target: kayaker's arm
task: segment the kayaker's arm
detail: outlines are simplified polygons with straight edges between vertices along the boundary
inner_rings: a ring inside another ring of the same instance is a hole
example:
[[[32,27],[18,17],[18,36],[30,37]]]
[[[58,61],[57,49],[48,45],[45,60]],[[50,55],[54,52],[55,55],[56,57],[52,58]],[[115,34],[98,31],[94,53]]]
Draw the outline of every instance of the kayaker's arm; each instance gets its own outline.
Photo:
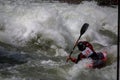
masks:
[[[74,58],[69,56],[67,59],[67,61],[70,60],[75,63],[78,63],[81,59],[86,58],[85,56],[80,53],[78,56],[78,58]]]

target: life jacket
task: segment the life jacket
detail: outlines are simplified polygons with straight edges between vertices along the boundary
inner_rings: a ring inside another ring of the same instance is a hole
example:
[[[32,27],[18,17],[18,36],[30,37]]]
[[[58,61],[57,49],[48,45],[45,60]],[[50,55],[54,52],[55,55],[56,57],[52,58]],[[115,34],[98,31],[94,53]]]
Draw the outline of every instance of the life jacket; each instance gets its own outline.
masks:
[[[81,52],[84,56],[88,58],[90,56],[94,53],[89,47],[86,47],[84,51]]]
[[[86,58],[90,58],[89,57],[95,60],[100,58],[98,56],[96,53],[93,48],[93,47],[90,43],[86,41],[82,41],[80,42],[84,42],[83,43],[86,47],[86,49],[80,53],[82,53],[82,56],[83,54]]]

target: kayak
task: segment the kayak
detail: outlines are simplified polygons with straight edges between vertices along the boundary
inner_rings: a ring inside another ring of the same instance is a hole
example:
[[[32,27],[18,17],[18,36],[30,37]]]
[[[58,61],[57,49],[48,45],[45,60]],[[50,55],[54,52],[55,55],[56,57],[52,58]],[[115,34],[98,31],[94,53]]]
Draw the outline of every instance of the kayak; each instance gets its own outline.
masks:
[[[101,53],[102,53],[102,57],[100,56],[99,59],[100,60],[92,60],[92,63],[90,63],[86,64],[86,68],[90,68],[94,69],[97,68],[101,68],[105,67],[107,59],[107,53],[108,52],[105,51],[101,52],[97,53],[99,56],[100,54]]]

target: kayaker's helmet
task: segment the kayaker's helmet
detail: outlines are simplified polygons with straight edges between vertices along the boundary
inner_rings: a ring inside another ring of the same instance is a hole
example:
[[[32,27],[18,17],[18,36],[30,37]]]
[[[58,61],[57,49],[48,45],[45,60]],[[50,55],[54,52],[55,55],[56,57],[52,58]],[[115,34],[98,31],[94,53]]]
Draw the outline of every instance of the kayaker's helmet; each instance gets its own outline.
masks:
[[[78,49],[81,51],[85,50],[86,47],[83,42],[79,42],[77,45]]]

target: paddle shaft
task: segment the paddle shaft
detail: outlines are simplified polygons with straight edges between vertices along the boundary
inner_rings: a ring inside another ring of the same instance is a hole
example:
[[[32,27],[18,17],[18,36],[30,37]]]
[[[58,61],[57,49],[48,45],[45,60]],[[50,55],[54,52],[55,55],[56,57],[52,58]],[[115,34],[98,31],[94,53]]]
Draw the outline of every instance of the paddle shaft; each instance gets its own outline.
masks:
[[[81,35],[80,35],[75,44],[72,50],[73,51],[71,51],[69,56],[71,56],[71,55],[73,52],[77,44],[81,37]]]

